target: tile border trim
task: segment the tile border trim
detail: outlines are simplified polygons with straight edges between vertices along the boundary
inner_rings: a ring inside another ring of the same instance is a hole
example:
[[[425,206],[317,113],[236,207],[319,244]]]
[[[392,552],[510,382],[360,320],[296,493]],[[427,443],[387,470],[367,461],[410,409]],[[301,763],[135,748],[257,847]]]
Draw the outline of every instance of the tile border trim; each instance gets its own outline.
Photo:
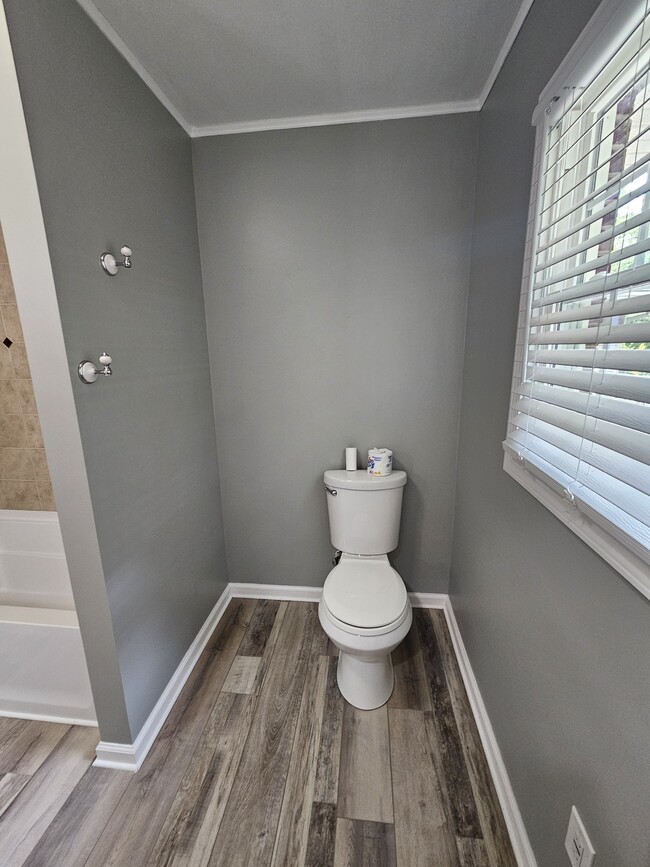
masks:
[[[94,765],[134,772],[139,769],[201,653],[232,599],[242,598],[308,602],[318,602],[322,591],[321,587],[243,583],[229,583],[203,625],[166,687],[133,744],[99,742]],[[412,592],[408,594],[413,607],[442,609],[445,615],[464,684],[474,716],[517,861],[518,867],[538,867],[496,738],[468,656],[449,596],[442,594]]]

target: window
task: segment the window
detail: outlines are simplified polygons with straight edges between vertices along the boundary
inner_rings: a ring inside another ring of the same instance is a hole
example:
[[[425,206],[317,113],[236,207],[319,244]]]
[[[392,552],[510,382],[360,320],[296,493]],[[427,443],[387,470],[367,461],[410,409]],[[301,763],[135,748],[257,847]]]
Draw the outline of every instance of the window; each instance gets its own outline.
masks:
[[[646,1],[616,0],[602,5],[543,94],[533,119],[537,133],[530,216],[504,468],[526,487],[650,598],[650,17]]]

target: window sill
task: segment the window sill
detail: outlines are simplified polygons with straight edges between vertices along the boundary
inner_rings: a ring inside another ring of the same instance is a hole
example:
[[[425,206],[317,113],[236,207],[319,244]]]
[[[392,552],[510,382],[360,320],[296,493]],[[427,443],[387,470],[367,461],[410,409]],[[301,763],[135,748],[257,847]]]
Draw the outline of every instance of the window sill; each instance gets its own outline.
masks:
[[[521,466],[510,454],[506,453],[504,459],[503,470],[531,494],[610,565],[632,584],[644,596],[650,600],[650,571],[646,562],[617,539],[570,504],[540,479]]]

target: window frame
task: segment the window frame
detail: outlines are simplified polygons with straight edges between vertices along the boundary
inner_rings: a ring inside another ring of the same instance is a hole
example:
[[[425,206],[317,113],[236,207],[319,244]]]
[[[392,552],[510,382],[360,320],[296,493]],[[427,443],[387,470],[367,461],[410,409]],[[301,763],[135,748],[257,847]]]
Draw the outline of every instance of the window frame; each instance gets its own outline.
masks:
[[[602,66],[603,56],[611,54],[611,45],[620,41],[644,17],[646,4],[643,0],[604,0],[540,96],[531,121],[536,128],[536,136],[520,299],[517,326],[517,335],[511,392],[511,402],[524,380],[528,345],[530,302],[534,264],[533,259],[541,200],[539,180],[542,162],[543,146],[548,125],[554,123],[560,111],[560,106],[555,108],[556,96],[563,88],[589,78]],[[605,519],[596,521],[561,494],[542,474],[516,454],[514,447],[507,440],[503,442],[504,454],[503,470],[516,481],[635,587],[644,596],[650,600],[650,566],[647,556],[641,556],[633,543],[616,534],[616,528],[612,525],[611,531],[604,527]],[[508,418],[510,424],[511,403]]]

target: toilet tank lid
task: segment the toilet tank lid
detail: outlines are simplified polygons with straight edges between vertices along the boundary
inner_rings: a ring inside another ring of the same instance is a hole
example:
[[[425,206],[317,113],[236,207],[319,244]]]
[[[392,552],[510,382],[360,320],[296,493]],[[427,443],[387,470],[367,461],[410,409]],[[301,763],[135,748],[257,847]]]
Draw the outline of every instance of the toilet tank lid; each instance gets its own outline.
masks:
[[[365,470],[348,471],[344,470],[327,470],[324,474],[324,482],[331,487],[352,490],[385,490],[402,487],[406,484],[407,478],[406,472],[400,470],[394,471],[386,476],[372,476]]]

